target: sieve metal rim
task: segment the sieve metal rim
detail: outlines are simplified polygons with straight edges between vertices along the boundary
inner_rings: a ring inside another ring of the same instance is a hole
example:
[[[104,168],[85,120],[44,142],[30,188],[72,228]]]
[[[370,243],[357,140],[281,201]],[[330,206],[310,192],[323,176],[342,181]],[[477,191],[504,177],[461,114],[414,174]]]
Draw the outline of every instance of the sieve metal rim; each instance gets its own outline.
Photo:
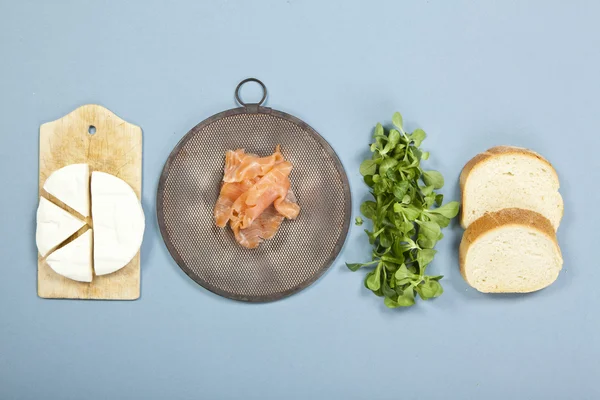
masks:
[[[254,103],[221,112],[207,118],[195,126],[182,137],[169,156],[162,170],[157,190],[156,210],[159,228],[164,242],[171,256],[184,273],[202,287],[213,293],[226,298],[239,301],[255,303],[261,303],[279,300],[299,292],[317,281],[331,266],[341,251],[347,239],[351,221],[352,203],[350,186],[347,174],[343,165],[337,154],[329,143],[315,130],[305,122],[290,114]],[[288,290],[265,296],[243,296],[228,292],[197,276],[186,264],[173,244],[166,227],[165,216],[163,207],[166,181],[169,175],[171,164],[188,141],[199,131],[220,119],[242,114],[257,114],[255,113],[267,114],[274,117],[283,119],[295,124],[308,133],[316,140],[331,159],[340,178],[344,194],[344,209],[345,217],[341,232],[328,258],[320,269],[306,280]]]

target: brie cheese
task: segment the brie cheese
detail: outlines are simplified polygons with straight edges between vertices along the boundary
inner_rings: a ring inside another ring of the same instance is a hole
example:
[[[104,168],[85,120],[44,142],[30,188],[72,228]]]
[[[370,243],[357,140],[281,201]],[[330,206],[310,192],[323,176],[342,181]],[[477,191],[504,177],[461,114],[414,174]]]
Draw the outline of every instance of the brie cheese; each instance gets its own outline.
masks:
[[[96,275],[103,275],[112,273],[127,265],[138,252],[142,242],[145,225],[144,213],[139,200],[132,188],[124,181],[110,174],[94,171],[91,178],[92,216],[94,227],[94,269]]]
[[[37,212],[36,242],[38,250],[42,257],[46,255],[49,251],[63,242],[85,225],[85,222],[78,219],[45,198],[41,197]]]
[[[86,164],[73,164],[62,168],[52,173],[45,182],[43,188],[58,199],[85,217],[88,217],[90,212],[89,199],[89,166]]]
[[[46,260],[47,264],[57,273],[73,280],[84,282],[92,282],[92,230],[90,229],[83,234],[63,247],[55,251],[48,256]]]

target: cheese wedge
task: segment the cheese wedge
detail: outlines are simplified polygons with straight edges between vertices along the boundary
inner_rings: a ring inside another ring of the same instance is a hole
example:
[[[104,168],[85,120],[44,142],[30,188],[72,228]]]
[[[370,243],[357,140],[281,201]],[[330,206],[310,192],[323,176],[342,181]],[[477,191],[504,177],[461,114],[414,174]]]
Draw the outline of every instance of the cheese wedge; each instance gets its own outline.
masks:
[[[556,171],[548,161],[538,154],[528,149],[509,146],[497,146],[477,155],[465,165],[460,177],[460,183],[462,195],[462,206],[461,223],[464,229],[487,212],[492,212],[507,208],[519,208],[534,211],[549,219],[556,231],[563,214],[563,200],[559,192],[559,181]]]
[[[465,232],[459,248],[460,271],[467,283],[479,291],[487,293],[524,293],[539,290],[548,286],[556,280],[562,267],[563,261],[554,228],[549,220],[540,214],[532,211],[512,208],[486,214],[472,223]]]
[[[91,282],[93,273],[92,270],[92,230],[90,229],[76,239],[50,254],[46,260],[47,264],[57,273],[70,279],[82,282]]]
[[[46,255],[49,251],[62,243],[85,225],[85,222],[80,220],[56,205],[45,198],[41,197],[37,212],[36,244],[39,252],[42,257]]]
[[[43,187],[46,191],[85,217],[90,216],[89,193],[89,166],[86,164],[72,164],[55,171],[46,180]]]
[[[94,171],[91,178],[92,216],[94,224],[94,269],[96,275],[103,275],[112,273],[126,266],[138,252],[142,242],[145,225],[144,213],[139,200],[132,188],[124,181],[110,174]]]

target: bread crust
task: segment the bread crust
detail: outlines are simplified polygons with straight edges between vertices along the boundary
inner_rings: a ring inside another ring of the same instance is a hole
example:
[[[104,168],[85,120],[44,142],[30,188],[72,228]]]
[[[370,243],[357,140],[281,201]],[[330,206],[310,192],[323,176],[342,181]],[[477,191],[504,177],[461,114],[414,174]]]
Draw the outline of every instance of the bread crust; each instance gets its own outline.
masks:
[[[539,154],[531,150],[524,148],[513,146],[506,146],[496,146],[489,149],[482,153],[478,154],[469,161],[466,164],[461,172],[459,180],[460,186],[462,204],[460,216],[460,223],[462,227],[466,229],[465,220],[465,213],[467,201],[465,195],[465,187],[469,174],[479,165],[490,158],[501,155],[516,154],[531,157],[541,161],[547,164],[558,180],[558,175],[555,169],[549,161]]]
[[[464,233],[459,248],[459,257],[460,273],[469,285],[473,286],[468,280],[466,275],[465,268],[466,256],[469,248],[479,237],[492,230],[512,225],[526,226],[536,230],[542,233],[550,239],[556,247],[558,254],[562,262],[562,254],[556,237],[556,233],[550,221],[542,215],[534,211],[516,208],[509,208],[498,211],[485,214],[470,225]],[[524,292],[534,291],[539,289],[523,291]]]

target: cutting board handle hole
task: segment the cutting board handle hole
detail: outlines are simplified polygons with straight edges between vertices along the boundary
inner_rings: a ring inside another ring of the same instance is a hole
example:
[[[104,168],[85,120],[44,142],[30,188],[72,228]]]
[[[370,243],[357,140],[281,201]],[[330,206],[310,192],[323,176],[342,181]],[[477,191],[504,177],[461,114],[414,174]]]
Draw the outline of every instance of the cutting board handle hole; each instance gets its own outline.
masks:
[[[90,125],[88,129],[88,133],[91,135],[94,135],[96,132],[96,127],[94,125]]]

